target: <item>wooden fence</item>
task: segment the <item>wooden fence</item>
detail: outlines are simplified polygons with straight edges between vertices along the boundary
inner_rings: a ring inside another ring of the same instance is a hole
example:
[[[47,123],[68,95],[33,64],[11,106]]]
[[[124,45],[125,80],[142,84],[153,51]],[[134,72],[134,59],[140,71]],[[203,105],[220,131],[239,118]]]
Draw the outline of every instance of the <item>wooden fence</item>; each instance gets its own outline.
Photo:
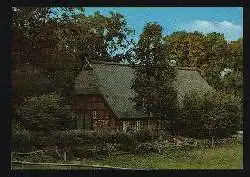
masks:
[[[72,169],[73,166],[73,168],[76,167],[83,168],[100,169],[110,169],[127,170],[131,170],[131,168],[126,168],[114,167],[105,165],[103,166],[99,165],[95,165],[79,164],[68,164],[62,163],[64,164],[58,163],[47,163],[33,162],[17,161],[13,161],[11,162],[12,166],[15,165],[20,165],[23,169],[26,166],[52,166],[57,167],[55,166],[62,167],[68,167],[68,169]]]

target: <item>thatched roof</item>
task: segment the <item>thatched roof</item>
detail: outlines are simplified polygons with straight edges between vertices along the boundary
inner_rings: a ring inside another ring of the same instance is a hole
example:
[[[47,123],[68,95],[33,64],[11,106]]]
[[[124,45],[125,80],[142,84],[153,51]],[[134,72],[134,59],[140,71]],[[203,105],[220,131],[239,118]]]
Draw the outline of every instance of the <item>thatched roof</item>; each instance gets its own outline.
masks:
[[[135,96],[135,94],[131,87],[134,76],[134,70],[131,66],[123,64],[112,63],[104,62],[92,62],[91,64],[92,70],[83,70],[78,76],[75,81],[75,86],[76,94],[102,94],[105,98],[110,107],[118,118],[136,118],[149,117],[141,112],[136,110],[133,103],[131,99]],[[200,75],[198,72],[192,69],[185,69],[177,68],[177,77],[175,83],[179,102],[181,102],[185,94],[195,90],[201,92],[211,91],[212,89],[204,79]]]

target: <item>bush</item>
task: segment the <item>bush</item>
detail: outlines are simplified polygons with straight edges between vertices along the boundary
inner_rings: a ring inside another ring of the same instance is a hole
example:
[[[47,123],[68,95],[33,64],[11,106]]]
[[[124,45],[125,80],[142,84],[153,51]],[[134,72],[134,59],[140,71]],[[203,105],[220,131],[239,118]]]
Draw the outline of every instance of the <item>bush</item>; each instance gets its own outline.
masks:
[[[20,130],[12,131],[12,149],[13,151],[22,152],[27,152],[31,151],[32,148],[31,143],[31,134],[28,130],[22,129],[24,130]]]
[[[133,139],[137,142],[152,142],[155,138],[156,140],[156,136],[153,131],[145,129],[141,130],[140,130],[133,133]]]
[[[12,119],[12,124],[11,122],[12,128],[13,133],[15,131],[24,130],[25,129],[23,124],[19,121],[16,119]]]
[[[137,145],[135,149],[135,153],[140,154],[146,154],[151,153],[154,148],[154,147],[152,143],[141,143]]]
[[[136,142],[134,138],[132,133],[130,133],[118,132],[116,135],[116,141],[119,145],[120,143],[119,150],[124,151],[133,151],[136,145]]]
[[[186,136],[197,138],[203,138],[216,137],[214,138],[228,137],[233,134],[239,129],[241,117],[241,112],[240,101],[235,97],[231,95],[227,95],[215,93],[211,93],[203,95],[195,94],[191,94],[186,96],[184,100],[182,109],[181,118],[178,123],[179,129],[183,130],[182,134]]]
[[[45,154],[38,154],[40,153],[36,154],[22,155],[14,153],[12,155],[12,160],[21,161],[36,162],[57,162],[58,160],[58,159],[53,157],[53,156]]]
[[[24,102],[19,108],[17,112],[20,120],[26,128],[32,131],[37,132],[41,131],[46,132],[61,130],[70,129],[73,121],[70,111],[63,103],[63,98],[58,95],[59,94],[51,93],[53,94],[48,94],[40,96],[27,98]]]
[[[108,143],[107,142],[113,134],[109,134],[96,132],[91,132],[79,130],[72,130],[70,131],[59,131],[57,132],[52,136],[50,141],[53,142],[54,146],[58,146],[60,150],[65,150],[68,152],[72,152],[73,156],[82,158],[97,157],[101,155],[106,156],[106,155],[110,155],[112,152],[116,151],[114,144]]]
[[[136,141],[133,139],[133,135],[121,132],[113,133],[95,132],[91,132],[79,130],[72,130],[70,131],[59,131],[55,133],[52,135],[50,140],[49,141],[60,148],[73,149],[71,148],[80,147],[76,149],[77,153],[81,151],[85,154],[85,149],[86,145],[88,145],[88,149],[90,149],[94,147],[98,147],[98,153],[102,153],[106,154],[110,153],[117,149],[123,151],[133,151],[136,145]],[[86,153],[90,153],[91,152],[86,152]],[[82,147],[84,148],[79,148]]]
[[[135,153],[139,154],[143,154],[158,153],[162,152],[166,147],[167,147],[165,143],[155,142],[153,143],[141,143],[137,145],[135,149]]]

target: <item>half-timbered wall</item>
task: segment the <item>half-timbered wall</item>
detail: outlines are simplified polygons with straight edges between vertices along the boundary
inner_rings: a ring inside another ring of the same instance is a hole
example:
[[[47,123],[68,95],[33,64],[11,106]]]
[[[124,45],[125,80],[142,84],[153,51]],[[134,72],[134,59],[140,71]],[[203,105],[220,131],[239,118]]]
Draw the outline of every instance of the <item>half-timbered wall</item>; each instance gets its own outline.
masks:
[[[149,129],[154,130],[161,129],[161,123],[156,120],[152,119],[151,120],[145,119],[119,120],[114,114],[107,103],[106,102],[102,95],[92,95],[88,94],[90,95],[78,95],[76,101],[75,109],[78,114],[75,121],[75,128],[78,129],[105,130],[109,129],[123,131],[134,130]]]
[[[104,99],[102,95],[79,95],[77,98],[76,103],[76,107],[78,115],[76,122],[78,122],[84,124],[90,124],[88,125],[77,126],[80,127],[87,129],[91,129],[95,130],[100,129],[104,130],[105,129],[113,129],[115,130],[119,128],[120,124],[120,122],[115,116]]]

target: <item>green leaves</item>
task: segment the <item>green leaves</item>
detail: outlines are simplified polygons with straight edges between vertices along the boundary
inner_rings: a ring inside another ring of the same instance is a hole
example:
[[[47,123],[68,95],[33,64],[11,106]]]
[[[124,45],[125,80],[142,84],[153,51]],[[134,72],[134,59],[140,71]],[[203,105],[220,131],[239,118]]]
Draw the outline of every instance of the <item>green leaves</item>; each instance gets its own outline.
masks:
[[[213,136],[216,137],[224,137],[229,136],[235,133],[240,128],[240,124],[242,117],[242,109],[240,101],[236,96],[219,93],[211,93],[203,95],[198,95],[194,93],[186,96],[184,100],[181,117],[182,120],[179,123],[183,124],[181,128],[184,131],[186,136],[191,136],[195,138],[205,138]]]
[[[230,43],[226,41],[223,34],[217,33],[215,32],[205,35],[198,32],[190,32],[180,31],[164,37],[164,42],[166,47],[165,50],[167,50],[171,56],[172,59],[176,61],[177,66],[186,67],[195,67],[200,69],[203,76],[207,80],[210,85],[219,90],[224,90],[224,86],[223,81],[220,77],[220,72],[226,68],[230,68],[237,72],[242,72],[243,61],[242,48],[242,39]]]
[[[18,10],[14,12],[13,19],[13,41],[12,46],[13,70],[20,68],[29,63],[33,67],[40,71],[44,75],[49,77],[51,83],[47,90],[52,91],[57,91],[62,93],[65,98],[69,101],[71,96],[69,96],[72,90],[74,79],[81,70],[87,60],[95,60],[114,61],[118,62],[122,60],[131,60],[131,53],[128,46],[132,44],[129,38],[132,30],[128,27],[124,17],[120,14],[116,13],[112,13],[108,16],[104,16],[97,12],[93,15],[87,16],[84,13],[84,9],[78,8],[61,8],[18,8]]]
[[[71,116],[70,109],[67,108],[62,97],[55,93],[51,93],[53,94],[47,94],[39,96],[26,98],[22,105],[19,108],[17,113],[20,120],[25,126],[25,128],[29,129],[29,130],[37,132],[42,131],[46,132],[66,129],[70,127],[73,121]]]
[[[176,93],[171,83],[175,80],[176,75],[176,71],[174,67],[170,65],[169,59],[168,55],[164,49],[164,44],[160,41],[162,41],[162,28],[159,24],[153,23],[148,23],[144,28],[144,30],[140,37],[135,53],[136,60],[140,62],[136,70],[136,77],[134,83],[132,87],[136,92],[136,96],[134,100],[137,106],[137,108],[143,111],[148,115],[152,114],[154,117],[173,120],[176,113]]]

